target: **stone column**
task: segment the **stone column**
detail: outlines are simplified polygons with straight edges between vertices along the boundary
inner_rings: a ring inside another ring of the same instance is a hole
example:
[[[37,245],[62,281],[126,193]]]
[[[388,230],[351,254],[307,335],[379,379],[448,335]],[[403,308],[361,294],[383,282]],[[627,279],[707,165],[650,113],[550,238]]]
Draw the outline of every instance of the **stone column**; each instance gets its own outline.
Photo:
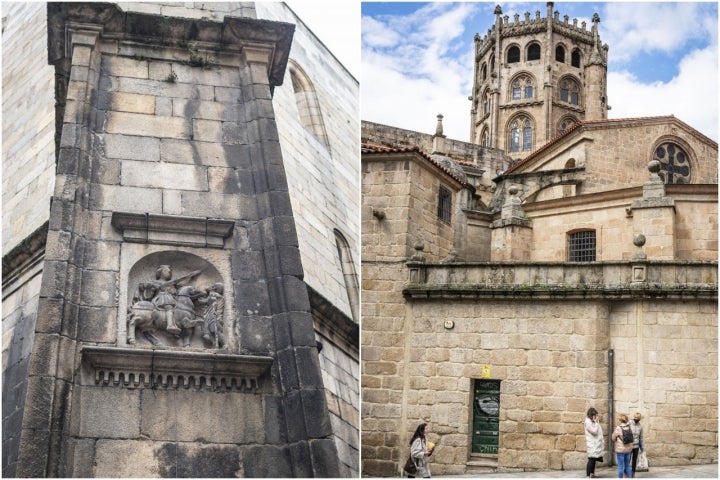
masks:
[[[500,219],[493,222],[491,226],[492,230],[491,237],[491,261],[523,261],[530,260],[530,254],[532,246],[532,227],[531,222],[521,207],[521,201],[518,197],[519,188],[513,184],[509,189],[502,207]]]
[[[636,234],[643,234],[645,238],[644,250],[648,260],[671,260],[675,258],[675,217],[676,213],[673,199],[665,195],[664,183],[658,174],[660,167],[660,163],[654,160],[649,163],[650,179],[643,185],[643,198],[633,202],[632,206],[633,222],[633,229]]]

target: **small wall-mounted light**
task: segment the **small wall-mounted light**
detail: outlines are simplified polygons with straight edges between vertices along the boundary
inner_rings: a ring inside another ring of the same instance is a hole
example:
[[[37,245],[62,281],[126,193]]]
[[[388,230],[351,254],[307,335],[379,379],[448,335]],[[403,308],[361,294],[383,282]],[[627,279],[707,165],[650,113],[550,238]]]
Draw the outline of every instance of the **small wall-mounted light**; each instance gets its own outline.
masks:
[[[384,211],[373,209],[372,214],[373,212],[373,216],[377,218],[378,220],[382,220],[385,218],[385,214]]]
[[[446,320],[444,323],[444,328],[448,330],[454,328],[454,321],[450,320]]]

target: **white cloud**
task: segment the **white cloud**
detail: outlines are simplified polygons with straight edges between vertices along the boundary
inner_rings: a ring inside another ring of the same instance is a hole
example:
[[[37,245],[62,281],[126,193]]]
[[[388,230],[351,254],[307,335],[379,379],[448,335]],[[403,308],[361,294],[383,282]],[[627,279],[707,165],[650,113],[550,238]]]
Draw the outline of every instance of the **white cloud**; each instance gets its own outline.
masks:
[[[612,108],[609,113],[609,118],[621,118],[672,114],[709,137],[717,141],[718,135],[718,56],[717,46],[689,52],[682,60],[679,66],[679,74],[668,82],[641,83],[628,71],[611,72],[608,76],[608,101]]]
[[[713,39],[711,43],[717,44],[717,18],[713,19],[708,10],[710,4],[690,3],[662,3],[658,2],[646,3],[630,3],[619,2],[606,4],[600,28],[602,41],[610,45],[613,60],[617,62],[627,62],[640,53],[662,52],[667,53],[683,50],[688,42],[695,40],[704,40]]]

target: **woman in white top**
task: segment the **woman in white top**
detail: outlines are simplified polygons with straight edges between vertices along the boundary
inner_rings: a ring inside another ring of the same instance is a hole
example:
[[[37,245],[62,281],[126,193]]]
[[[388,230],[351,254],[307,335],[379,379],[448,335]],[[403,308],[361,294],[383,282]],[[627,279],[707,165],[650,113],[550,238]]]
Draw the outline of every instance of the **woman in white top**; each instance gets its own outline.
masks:
[[[586,468],[586,474],[588,478],[596,478],[595,473],[595,465],[597,461],[602,462],[603,446],[603,434],[602,429],[599,423],[599,414],[597,410],[591,407],[587,413],[587,417],[584,422],[588,461]]]
[[[428,463],[428,457],[432,454],[432,450],[428,449],[426,436],[429,431],[429,427],[426,423],[422,423],[417,428],[411,440],[410,456],[415,464],[417,469],[415,476],[408,476],[411,478],[415,477],[430,478],[431,476]]]

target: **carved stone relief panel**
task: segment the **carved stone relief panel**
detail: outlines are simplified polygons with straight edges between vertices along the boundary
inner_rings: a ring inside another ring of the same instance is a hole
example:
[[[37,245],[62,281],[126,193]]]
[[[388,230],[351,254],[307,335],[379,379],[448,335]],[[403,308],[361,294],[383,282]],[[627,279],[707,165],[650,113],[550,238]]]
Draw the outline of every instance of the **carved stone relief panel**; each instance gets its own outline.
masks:
[[[221,275],[216,267],[206,260],[189,252],[177,251],[160,251],[143,256],[130,268],[127,279],[127,291],[126,315],[120,315],[126,322],[126,344],[132,346],[161,346],[185,348],[218,349],[227,350],[227,332],[225,315],[226,289]]]

